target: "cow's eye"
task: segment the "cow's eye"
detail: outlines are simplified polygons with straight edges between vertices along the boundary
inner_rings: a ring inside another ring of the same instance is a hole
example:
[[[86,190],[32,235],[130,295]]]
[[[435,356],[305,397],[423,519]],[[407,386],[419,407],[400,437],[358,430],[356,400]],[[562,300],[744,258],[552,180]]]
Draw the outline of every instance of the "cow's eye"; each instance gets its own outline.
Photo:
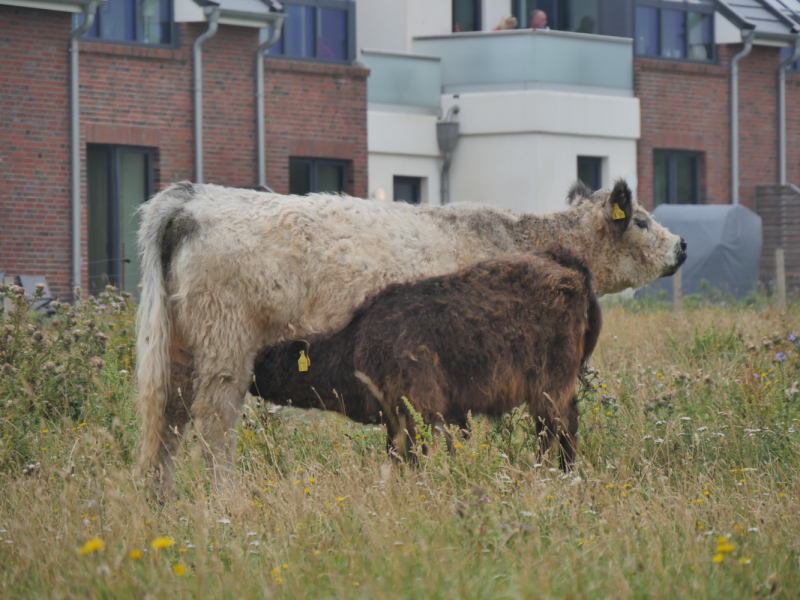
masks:
[[[647,221],[639,219],[635,219],[635,222],[636,226],[643,230],[645,230],[649,227]]]

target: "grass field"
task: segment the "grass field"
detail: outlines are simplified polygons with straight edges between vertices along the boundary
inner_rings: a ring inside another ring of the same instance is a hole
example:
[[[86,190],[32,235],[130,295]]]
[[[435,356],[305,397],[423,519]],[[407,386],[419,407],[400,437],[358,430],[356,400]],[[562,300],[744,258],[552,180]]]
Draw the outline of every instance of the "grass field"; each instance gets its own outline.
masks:
[[[63,306],[51,321],[32,320],[22,309],[5,316],[0,346],[0,598],[272,598],[797,598],[800,594],[799,476],[800,472],[800,356],[793,335],[800,332],[800,308],[792,307],[784,317],[771,308],[721,308],[701,304],[679,315],[635,304],[606,306],[604,330],[592,363],[599,372],[581,392],[578,466],[569,476],[535,462],[535,441],[527,415],[518,411],[497,424],[476,417],[471,438],[460,440],[454,460],[439,446],[415,468],[393,466],[384,454],[384,432],[328,414],[269,409],[249,399],[239,430],[239,494],[217,498],[206,480],[197,444],[188,438],[178,464],[178,501],[161,506],[149,499],[135,466],[138,427],[134,410],[132,301],[110,293],[76,307]]]

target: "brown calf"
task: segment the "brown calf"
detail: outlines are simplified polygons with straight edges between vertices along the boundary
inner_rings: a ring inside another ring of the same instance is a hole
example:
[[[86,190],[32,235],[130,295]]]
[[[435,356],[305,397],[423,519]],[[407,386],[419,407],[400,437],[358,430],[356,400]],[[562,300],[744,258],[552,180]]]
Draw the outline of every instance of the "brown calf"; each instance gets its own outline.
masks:
[[[349,324],[332,333],[278,344],[257,357],[251,393],[281,404],[337,411],[360,423],[386,423],[390,440],[405,448],[404,429],[413,440],[416,432],[401,397],[405,397],[428,424],[465,422],[467,413],[499,416],[526,402],[540,432],[544,427],[543,448],[549,447],[557,437],[561,448],[561,467],[566,470],[573,460],[578,422],[575,388],[581,366],[593,352],[601,327],[601,313],[588,267],[568,251],[557,246],[544,251],[486,261],[451,274],[407,284],[392,284],[356,309]]]

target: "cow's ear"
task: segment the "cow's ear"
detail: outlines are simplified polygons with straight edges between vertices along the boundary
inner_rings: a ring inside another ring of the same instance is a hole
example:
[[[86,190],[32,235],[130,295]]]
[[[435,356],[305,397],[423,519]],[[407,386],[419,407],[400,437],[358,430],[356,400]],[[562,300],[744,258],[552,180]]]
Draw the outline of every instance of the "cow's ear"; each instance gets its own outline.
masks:
[[[621,233],[626,230],[630,222],[633,211],[633,205],[632,192],[627,184],[624,180],[620,179],[615,182],[614,187],[608,197],[605,207],[608,219],[611,221],[613,227]]]

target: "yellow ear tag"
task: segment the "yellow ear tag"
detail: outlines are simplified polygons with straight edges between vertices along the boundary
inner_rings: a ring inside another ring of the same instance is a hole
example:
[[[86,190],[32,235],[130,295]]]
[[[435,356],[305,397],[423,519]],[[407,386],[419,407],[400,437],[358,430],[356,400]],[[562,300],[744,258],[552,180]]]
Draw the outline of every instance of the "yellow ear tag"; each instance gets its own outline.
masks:
[[[300,372],[308,371],[308,368],[310,364],[310,360],[305,356],[305,352],[301,350],[301,355],[298,361],[298,367]]]
[[[626,215],[622,209],[620,209],[619,205],[615,202],[614,207],[612,214],[612,220],[617,220],[624,219]]]

